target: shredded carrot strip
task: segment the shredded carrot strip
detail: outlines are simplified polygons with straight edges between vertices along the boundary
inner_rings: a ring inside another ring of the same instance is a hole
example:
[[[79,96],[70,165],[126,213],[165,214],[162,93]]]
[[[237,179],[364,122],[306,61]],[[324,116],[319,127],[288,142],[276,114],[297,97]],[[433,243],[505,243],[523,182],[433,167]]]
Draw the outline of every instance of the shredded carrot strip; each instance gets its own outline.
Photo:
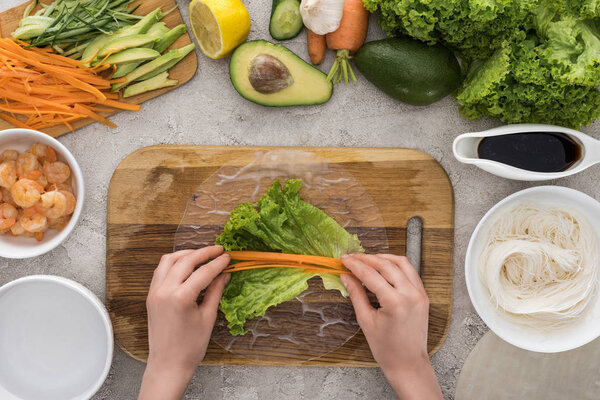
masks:
[[[29,126],[23,123],[17,119],[10,116],[6,114],[0,113],[0,118],[12,124],[17,127],[28,129],[30,128]]]
[[[88,116],[89,117],[110,127],[115,128],[118,126],[107,119],[92,111],[85,107],[80,104],[75,104],[73,108],[76,111]]]
[[[255,269],[276,268],[290,268],[303,269],[307,267],[305,267],[300,265],[284,264],[270,264],[268,265],[258,265],[242,267],[236,268],[235,266],[225,269],[224,272],[234,272],[238,271]]]
[[[321,269],[315,268],[313,269],[305,269],[304,272],[307,273],[321,274],[326,273],[338,275],[345,274],[352,274],[350,271],[346,270],[340,271],[342,270],[335,270]]]
[[[296,264],[257,264],[257,265],[238,267],[235,265],[224,270],[225,273],[256,269],[277,268],[292,268],[301,269],[307,273],[314,273],[321,274],[325,273],[336,274],[350,274],[351,272],[347,270],[337,270],[328,268],[308,267],[304,265]]]
[[[108,64],[91,67],[84,61],[76,60],[56,54],[51,48],[40,48],[30,47],[27,43],[9,38],[0,38],[0,118],[15,126],[33,129],[42,129],[64,124],[68,129],[73,130],[72,122],[90,118],[112,127],[117,126],[99,113],[110,113],[119,110],[139,110],[140,106],[119,101],[119,95],[110,91],[112,83],[122,82],[124,78],[112,79],[115,70],[114,66]]]
[[[100,104],[108,106],[125,110],[135,111],[139,111],[141,107],[139,106],[141,105],[131,104],[117,101],[106,99],[108,100],[100,101],[97,103]]]
[[[304,264],[312,264],[321,265],[337,269],[344,269],[341,260],[333,258],[320,256],[291,254],[285,253],[260,252],[256,251],[231,251],[226,253],[231,256],[231,260],[242,261],[265,261],[288,262],[294,262]]]
[[[238,261],[230,266],[223,272],[234,272],[248,270],[270,268],[293,268],[300,269],[307,273],[324,274],[322,273],[339,274],[350,274],[351,272],[346,269],[340,260],[334,258],[310,255],[304,255],[281,253],[250,251],[232,251],[226,253],[230,255],[232,261]]]

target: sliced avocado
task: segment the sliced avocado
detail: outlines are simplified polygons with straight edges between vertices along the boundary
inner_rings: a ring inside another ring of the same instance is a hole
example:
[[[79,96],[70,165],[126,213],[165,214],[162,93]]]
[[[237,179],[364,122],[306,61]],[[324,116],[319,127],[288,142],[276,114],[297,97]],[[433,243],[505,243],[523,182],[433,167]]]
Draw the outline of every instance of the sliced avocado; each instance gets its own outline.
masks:
[[[104,34],[97,37],[93,40],[90,43],[84,50],[82,55],[81,60],[89,64],[95,59],[99,50],[106,44],[110,41],[114,39],[114,34],[110,35],[108,34]]]
[[[158,22],[153,25],[152,26],[146,33],[150,35],[155,36],[159,38],[159,40],[163,38],[169,31],[169,28],[167,28],[165,23],[163,22]]]
[[[174,65],[182,59],[195,48],[193,43],[181,48],[171,50],[159,57],[151,61],[140,66],[125,76],[125,82],[111,85],[111,91],[115,92],[135,81],[145,76],[152,77],[157,75]]]
[[[132,48],[124,50],[110,56],[106,59],[105,63],[110,64],[121,64],[152,60],[160,56],[160,53],[150,48],[141,47],[137,48]]]
[[[157,41],[158,37],[153,35],[145,34],[140,34],[138,35],[134,35],[116,38],[110,41],[103,46],[98,53],[97,59],[101,59],[110,54],[114,54],[122,51],[128,49],[140,47]]]
[[[178,63],[194,49],[195,45],[192,43],[190,44],[178,49],[179,55],[176,59],[171,60],[171,61],[166,63],[159,68],[134,80],[136,81],[141,81],[149,79],[163,72],[168,70]]]
[[[140,94],[149,91],[171,86],[174,86],[178,84],[178,80],[168,79],[168,72],[165,71],[159,74],[154,77],[135,84],[130,85],[125,89],[123,93],[123,97],[125,98]]]
[[[149,31],[152,26],[163,18],[164,15],[159,7],[151,12],[145,16],[135,24],[124,28],[116,33],[121,36],[126,36],[139,34],[143,34]]]
[[[83,52],[81,59],[86,62],[92,62],[92,58],[96,57],[101,48],[105,46],[109,42],[119,37],[121,37],[146,33],[153,25],[163,17],[162,10],[159,7],[145,16],[135,24],[130,26],[125,27],[111,34],[104,34],[97,37],[93,40],[90,43]]]
[[[245,98],[260,105],[273,106],[311,105],[325,103],[330,99],[333,88],[332,82],[328,81],[325,74],[304,61],[284,46],[261,40],[247,42],[239,46],[232,55],[230,62],[230,78],[235,89]]]
[[[119,78],[124,76],[128,74],[134,70],[140,65],[143,63],[141,62],[131,62],[133,63],[122,64],[118,65],[116,70],[112,77],[113,78]]]
[[[160,53],[164,51],[176,41],[182,35],[187,32],[187,26],[184,24],[180,24],[172,29],[168,32],[155,44],[153,48]]]

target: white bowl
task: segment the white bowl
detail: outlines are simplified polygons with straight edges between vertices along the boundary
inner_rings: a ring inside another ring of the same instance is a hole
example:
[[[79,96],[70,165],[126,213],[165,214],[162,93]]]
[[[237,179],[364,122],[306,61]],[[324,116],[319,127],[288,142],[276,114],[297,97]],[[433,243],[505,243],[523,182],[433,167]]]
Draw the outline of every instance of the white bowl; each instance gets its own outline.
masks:
[[[0,153],[7,149],[13,149],[23,152],[37,142],[51,146],[55,149],[60,159],[68,164],[71,170],[71,183],[77,202],[75,209],[70,221],[62,231],[50,230],[44,233],[43,239],[40,243],[35,238],[15,237],[9,234],[0,235],[0,257],[11,258],[28,258],[38,256],[48,252],[61,244],[68,236],[76,225],[80,217],[84,201],[84,182],[81,170],[74,157],[65,146],[55,139],[43,133],[37,131],[17,128],[0,131]]]
[[[92,292],[76,282],[58,276],[36,275],[18,279],[0,287],[0,398],[4,400],[82,400],[91,398],[98,390],[108,375],[113,356],[113,332],[108,314],[104,306]]]
[[[586,218],[595,231],[597,240],[600,240],[600,203],[588,195],[573,189],[557,186],[540,186],[520,191],[507,197],[492,207],[480,221],[471,237],[467,251],[465,265],[465,276],[468,292],[473,305],[480,316],[492,331],[507,342],[522,349],[539,352],[548,353],[564,351],[579,347],[591,341],[600,336],[600,294],[596,295],[595,300],[589,304],[590,309],[575,322],[566,327],[555,330],[541,330],[520,325],[514,321],[509,320],[491,301],[489,292],[480,280],[478,269],[481,254],[484,249],[487,233],[497,216],[510,209],[520,202],[532,202],[554,206],[565,206],[575,211]]]

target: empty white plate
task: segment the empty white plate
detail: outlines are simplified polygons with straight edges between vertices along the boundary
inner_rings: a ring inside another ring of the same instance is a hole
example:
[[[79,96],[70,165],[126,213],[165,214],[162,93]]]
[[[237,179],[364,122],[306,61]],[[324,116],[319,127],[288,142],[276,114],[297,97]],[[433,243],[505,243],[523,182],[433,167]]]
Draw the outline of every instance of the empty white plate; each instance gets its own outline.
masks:
[[[78,283],[61,277],[36,275],[19,279],[0,287],[0,400],[78,400],[89,399],[99,389],[106,378],[112,361],[113,347],[113,334],[109,317],[104,306],[93,293]]]

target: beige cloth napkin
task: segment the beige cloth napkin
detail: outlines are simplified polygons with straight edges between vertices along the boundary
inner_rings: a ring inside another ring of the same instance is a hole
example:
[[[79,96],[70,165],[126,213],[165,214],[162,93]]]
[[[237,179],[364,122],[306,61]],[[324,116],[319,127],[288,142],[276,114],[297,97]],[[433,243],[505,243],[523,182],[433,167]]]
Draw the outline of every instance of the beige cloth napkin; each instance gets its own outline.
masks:
[[[462,369],[455,392],[455,400],[600,400],[600,338],[575,350],[551,354],[537,353],[523,350],[507,343],[490,331],[482,338],[468,357]]]

